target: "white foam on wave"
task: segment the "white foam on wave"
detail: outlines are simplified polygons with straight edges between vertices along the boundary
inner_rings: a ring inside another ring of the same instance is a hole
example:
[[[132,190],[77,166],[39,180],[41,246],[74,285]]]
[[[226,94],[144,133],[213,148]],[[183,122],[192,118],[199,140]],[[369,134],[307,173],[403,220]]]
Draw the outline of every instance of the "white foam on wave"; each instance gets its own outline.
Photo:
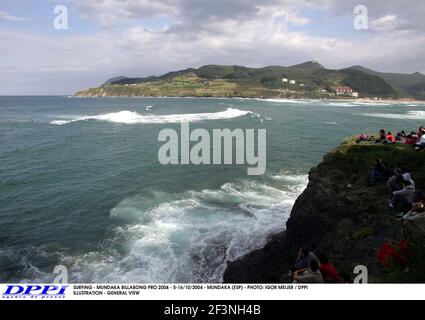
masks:
[[[372,114],[370,113],[362,114],[363,116],[372,117],[384,118],[393,119],[397,119],[416,120],[424,120],[425,118],[425,111],[409,111],[408,113],[402,114],[378,114],[380,113]]]
[[[310,100],[306,100],[288,99],[255,99],[258,101],[268,102],[286,104],[307,104],[311,102]]]
[[[380,102],[376,102],[370,101],[372,102],[354,101],[327,101],[325,100],[320,102],[321,105],[337,107],[348,108],[370,107],[372,108],[379,107],[392,107],[397,105],[395,104],[386,103]]]
[[[51,121],[50,124],[57,125],[63,125],[71,122],[72,121],[64,120],[54,120],[56,121]]]
[[[153,106],[148,106],[144,109],[147,111],[151,111],[151,110]]]
[[[229,108],[224,111],[212,113],[181,114],[161,115],[142,115],[136,112],[126,110],[118,112],[101,115],[77,117],[77,118],[70,120],[59,120],[51,121],[50,124],[57,125],[62,125],[74,122],[81,121],[94,120],[125,124],[160,124],[169,123],[192,122],[196,122],[210,120],[230,119],[240,117],[241,117],[252,113],[249,111],[236,109],[234,108]]]
[[[392,106],[396,106],[397,104],[386,103],[382,102],[375,102],[371,101],[373,102],[353,102],[354,105],[362,106],[377,107],[383,107]]]
[[[325,103],[326,105],[331,106],[341,107],[350,108],[356,107],[357,105],[350,102],[328,102],[330,103]]]
[[[124,222],[114,229],[111,241],[113,247],[125,248],[124,253],[118,253],[115,249],[94,251],[79,256],[70,256],[62,257],[60,262],[69,266],[70,283],[176,283],[221,282],[228,261],[232,261],[245,254],[264,246],[269,236],[283,230],[295,200],[307,185],[307,176],[283,175],[267,176],[263,182],[246,180],[224,184],[221,188],[198,191],[188,191],[182,194],[156,193],[142,195],[125,199],[110,211],[110,218]]]

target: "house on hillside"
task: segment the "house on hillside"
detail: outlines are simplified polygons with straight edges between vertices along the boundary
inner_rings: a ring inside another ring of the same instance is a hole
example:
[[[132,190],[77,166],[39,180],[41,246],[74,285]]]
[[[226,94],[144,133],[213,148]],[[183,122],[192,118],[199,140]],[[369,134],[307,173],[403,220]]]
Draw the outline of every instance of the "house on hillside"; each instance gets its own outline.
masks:
[[[336,86],[331,88],[332,92],[336,94],[338,96],[352,96],[353,92],[352,88],[351,88],[347,86]]]
[[[295,85],[296,84],[296,80],[290,80],[290,82],[288,82],[292,85]]]
[[[285,77],[283,77],[282,80],[283,83],[288,83],[289,79]]]

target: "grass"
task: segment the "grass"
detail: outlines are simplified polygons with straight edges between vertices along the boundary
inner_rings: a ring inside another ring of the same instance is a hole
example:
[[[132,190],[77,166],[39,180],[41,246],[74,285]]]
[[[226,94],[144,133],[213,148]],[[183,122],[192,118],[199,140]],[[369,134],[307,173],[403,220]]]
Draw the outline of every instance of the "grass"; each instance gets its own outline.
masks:
[[[391,166],[399,163],[409,170],[415,178],[416,183],[420,186],[425,186],[425,153],[416,151],[408,145],[400,144],[394,144],[388,145],[369,142],[357,144],[355,138],[351,138],[328,154],[325,158],[326,165],[329,166],[337,165],[340,170],[352,172],[353,175],[367,172],[369,168],[373,165],[375,159],[381,158]]]
[[[365,238],[374,234],[374,230],[372,228],[368,227],[363,227],[354,232],[352,236],[353,240],[361,240]]]
[[[155,96],[184,97],[243,97],[247,98],[300,97],[322,97],[318,94],[289,90],[277,90],[268,88],[259,83],[239,82],[226,79],[213,79],[199,78],[194,72],[169,79],[132,85],[108,85],[79,92],[75,95],[80,96]]]

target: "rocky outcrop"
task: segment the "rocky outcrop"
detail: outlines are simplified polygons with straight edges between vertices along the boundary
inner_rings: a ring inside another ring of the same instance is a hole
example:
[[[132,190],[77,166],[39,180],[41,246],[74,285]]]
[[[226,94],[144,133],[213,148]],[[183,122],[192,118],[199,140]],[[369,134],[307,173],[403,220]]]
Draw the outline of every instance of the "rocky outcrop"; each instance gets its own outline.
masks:
[[[365,144],[356,144],[352,141],[347,141],[327,155],[322,163],[310,171],[308,187],[296,201],[289,219],[286,224],[286,232],[272,237],[265,247],[229,264],[224,276],[224,282],[233,283],[262,283],[275,282],[288,271],[296,257],[299,248],[306,247],[318,253],[324,252],[332,259],[339,270],[352,274],[354,266],[361,264],[369,268],[370,281],[383,281],[383,271],[377,260],[378,249],[388,240],[399,240],[406,237],[402,223],[395,218],[395,213],[387,206],[388,194],[383,184],[367,188],[366,179],[367,173],[375,158],[384,158],[393,164],[397,162],[404,163],[408,162],[419,185],[425,185],[424,168],[425,153],[420,154],[404,146],[393,146]]]

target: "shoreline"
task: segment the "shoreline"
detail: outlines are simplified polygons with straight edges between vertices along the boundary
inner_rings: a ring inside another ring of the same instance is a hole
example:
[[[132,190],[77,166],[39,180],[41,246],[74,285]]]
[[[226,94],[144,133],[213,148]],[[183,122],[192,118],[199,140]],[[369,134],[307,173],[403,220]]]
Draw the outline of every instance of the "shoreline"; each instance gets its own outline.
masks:
[[[144,99],[197,99],[220,100],[251,100],[276,102],[297,101],[304,101],[308,102],[310,101],[337,102],[356,103],[361,105],[392,104],[408,105],[413,104],[425,105],[425,100],[419,100],[391,99],[381,99],[377,100],[366,98],[320,98],[269,98],[237,97],[208,97],[186,96],[85,96],[72,95],[68,96],[62,96],[69,99],[94,98],[121,98]]]

